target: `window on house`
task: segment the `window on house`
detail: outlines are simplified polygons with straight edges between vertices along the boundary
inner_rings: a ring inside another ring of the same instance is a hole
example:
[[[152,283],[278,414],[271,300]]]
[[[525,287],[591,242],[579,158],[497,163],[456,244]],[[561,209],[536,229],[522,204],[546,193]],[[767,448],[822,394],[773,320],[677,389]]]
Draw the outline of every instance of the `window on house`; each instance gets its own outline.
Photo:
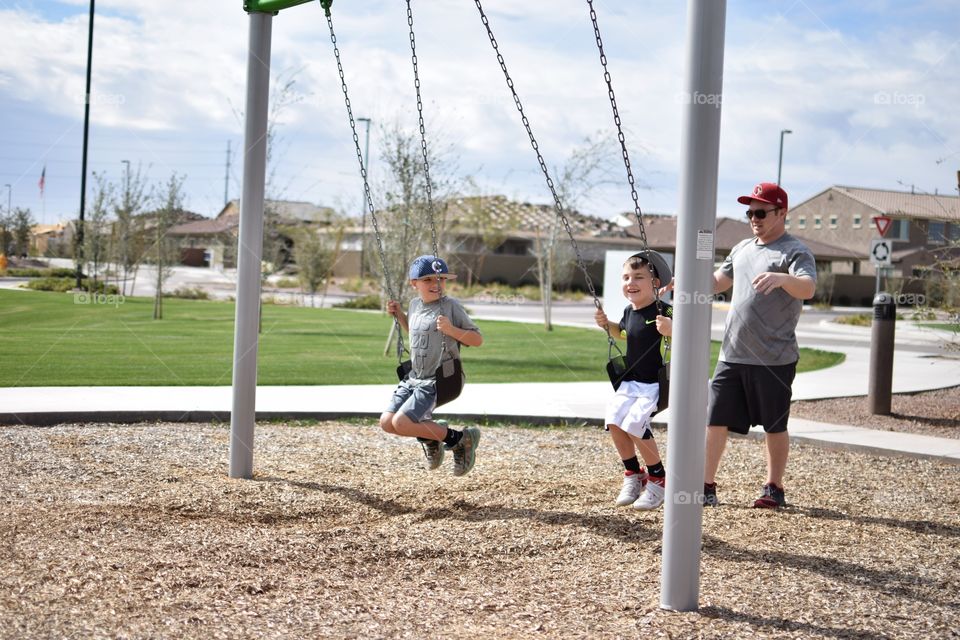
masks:
[[[950,242],[960,241],[960,223],[951,223],[948,227],[948,231],[949,235],[948,237]]]
[[[785,228],[789,229],[790,227],[790,216],[786,216],[785,219]]]
[[[838,216],[836,215],[831,215],[830,218],[830,228],[835,230],[838,226]]]
[[[946,243],[946,225],[944,222],[936,221],[930,221],[928,225],[927,242],[929,244],[940,245]]]
[[[891,221],[890,226],[885,236],[887,238],[897,241],[909,241],[909,230],[910,224],[909,220],[903,219],[896,219]]]
[[[801,229],[805,229],[806,227],[806,221],[805,216],[800,215],[798,221],[798,228]]]
[[[814,228],[817,229],[821,229],[822,227],[822,216],[818,215],[814,216]]]
[[[858,229],[862,228],[862,216],[859,214],[854,214],[852,225],[854,229]]]

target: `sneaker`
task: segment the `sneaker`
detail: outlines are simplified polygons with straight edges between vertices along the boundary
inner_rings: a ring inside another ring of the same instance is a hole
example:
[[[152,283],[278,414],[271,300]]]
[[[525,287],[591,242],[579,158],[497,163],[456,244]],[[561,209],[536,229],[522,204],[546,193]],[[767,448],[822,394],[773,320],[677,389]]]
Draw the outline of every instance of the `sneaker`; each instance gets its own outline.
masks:
[[[644,510],[651,510],[659,508],[664,503],[665,486],[658,481],[663,479],[656,479],[650,478],[646,484],[645,490],[633,504],[633,509]]]
[[[619,494],[615,501],[615,506],[626,506],[634,503],[642,493],[645,484],[647,480],[647,473],[642,471],[641,473],[626,472],[624,476],[623,484]]]
[[[717,483],[704,483],[703,496],[703,506],[715,507],[719,506],[719,502],[716,491]]]
[[[419,438],[417,438],[423,449],[426,460],[426,468],[429,470],[434,470],[441,466],[445,453],[441,442],[434,440]]]
[[[465,476],[474,466],[476,454],[476,449],[480,440],[480,429],[477,427],[468,427],[463,430],[463,434],[459,442],[452,448],[454,459],[454,467],[453,476]]]
[[[762,495],[754,503],[754,508],[760,508],[775,509],[786,505],[784,489],[772,483],[764,484]]]

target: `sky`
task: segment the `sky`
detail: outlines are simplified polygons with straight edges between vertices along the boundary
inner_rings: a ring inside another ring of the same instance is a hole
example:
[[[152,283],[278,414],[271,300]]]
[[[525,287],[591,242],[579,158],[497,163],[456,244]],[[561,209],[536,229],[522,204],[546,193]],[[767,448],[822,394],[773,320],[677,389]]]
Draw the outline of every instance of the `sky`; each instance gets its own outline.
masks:
[[[736,199],[760,181],[776,181],[782,129],[793,131],[783,136],[782,183],[794,205],[835,184],[956,194],[960,154],[960,12],[954,0],[738,0],[727,4],[717,215],[739,217],[744,213]],[[88,169],[119,183],[128,163],[158,185],[175,172],[184,176],[185,208],[211,217],[240,192],[248,26],[241,0],[207,0],[179,5],[151,0],[96,1]],[[80,206],[84,97],[89,3],[85,0],[0,0],[0,206],[29,207],[37,221],[49,223],[76,217]],[[539,204],[552,201],[473,2],[466,0],[414,1],[419,69],[428,137],[451,150],[461,176],[471,176],[481,192]],[[678,0],[594,0],[644,212],[677,213],[679,198],[687,4]],[[549,168],[558,168],[587,137],[612,130],[613,123],[585,0],[485,0],[485,8]],[[276,195],[360,214],[362,188],[324,14],[317,2],[286,9],[273,19],[272,77],[293,80],[292,103],[281,115],[274,170]],[[384,127],[418,125],[404,1],[336,0],[333,16],[355,116],[371,117],[370,167],[374,183],[381,174],[379,146]],[[626,177],[603,186],[580,208],[605,219],[633,208]],[[45,167],[45,192],[41,200],[38,182]],[[615,141],[610,156],[620,161]],[[228,143],[233,153],[227,172]]]

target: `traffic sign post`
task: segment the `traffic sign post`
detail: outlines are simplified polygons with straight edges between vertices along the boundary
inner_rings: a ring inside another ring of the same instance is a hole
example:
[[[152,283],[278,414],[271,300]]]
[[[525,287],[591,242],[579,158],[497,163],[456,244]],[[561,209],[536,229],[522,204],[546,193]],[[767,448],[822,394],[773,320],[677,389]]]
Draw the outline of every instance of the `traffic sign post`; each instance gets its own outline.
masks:
[[[881,239],[873,239],[870,246],[869,253],[871,263],[875,265],[876,271],[875,295],[880,292],[880,280],[881,274],[885,268],[892,266],[892,256],[893,244],[892,240],[880,238]]]
[[[873,218],[876,227],[882,239],[890,227],[892,220],[889,216],[877,216]]]

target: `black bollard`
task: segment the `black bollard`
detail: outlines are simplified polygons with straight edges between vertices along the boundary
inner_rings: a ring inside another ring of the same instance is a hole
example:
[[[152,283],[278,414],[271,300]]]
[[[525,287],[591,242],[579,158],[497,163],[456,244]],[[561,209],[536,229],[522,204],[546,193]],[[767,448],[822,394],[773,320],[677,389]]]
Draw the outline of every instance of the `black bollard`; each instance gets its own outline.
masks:
[[[892,375],[894,353],[894,345],[896,314],[896,301],[890,293],[880,292],[874,298],[874,313],[872,325],[872,331],[868,399],[869,413],[876,415],[889,415],[891,411]]]

